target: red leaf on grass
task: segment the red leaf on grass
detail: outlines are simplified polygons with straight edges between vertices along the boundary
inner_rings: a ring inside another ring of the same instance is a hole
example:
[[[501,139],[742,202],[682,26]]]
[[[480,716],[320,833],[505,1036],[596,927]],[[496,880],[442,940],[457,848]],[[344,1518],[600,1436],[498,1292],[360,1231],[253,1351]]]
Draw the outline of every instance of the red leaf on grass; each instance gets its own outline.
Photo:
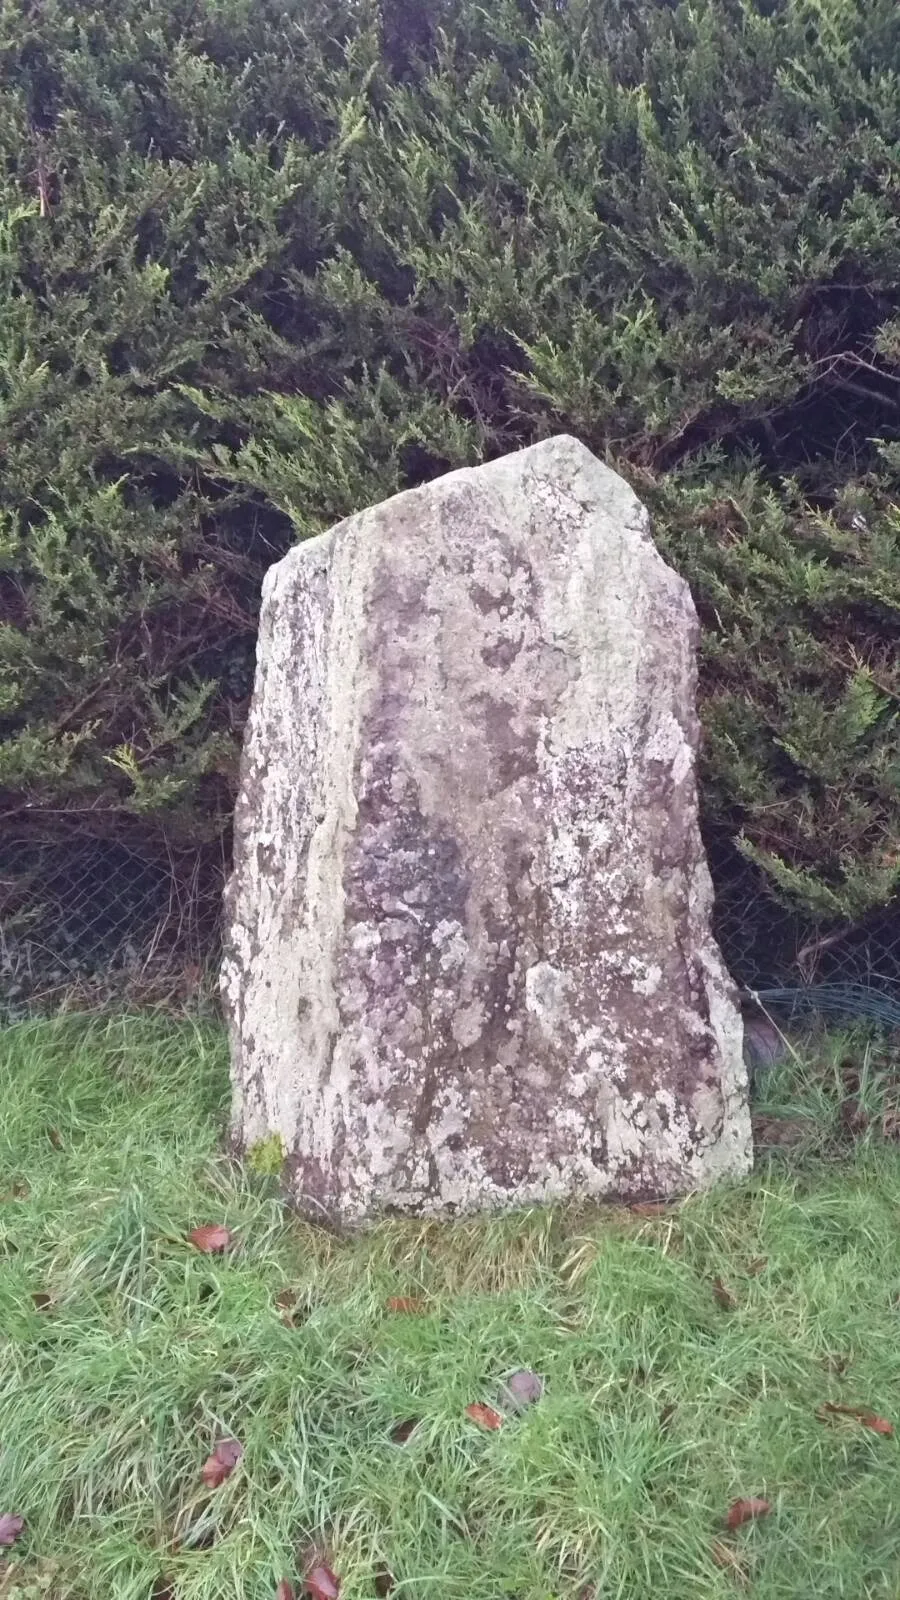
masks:
[[[392,1297],[387,1300],[386,1305],[387,1310],[393,1313],[409,1315],[423,1315],[426,1311],[426,1306],[424,1300],[414,1297]]]
[[[735,1309],[737,1305],[737,1301],[725,1285],[721,1277],[717,1277],[714,1281],[713,1286],[713,1293],[716,1300],[722,1309],[729,1310]]]
[[[221,1253],[227,1249],[232,1241],[232,1235],[229,1229],[223,1225],[213,1224],[206,1224],[197,1227],[189,1233],[188,1238],[199,1252],[213,1254]]]
[[[231,1474],[243,1454],[243,1447],[235,1438],[218,1441],[213,1452],[201,1470],[201,1477],[206,1486],[213,1489],[218,1488]]]
[[[862,1425],[879,1434],[890,1437],[894,1432],[893,1424],[870,1410],[841,1404],[827,1402],[822,1406],[820,1414],[841,1415],[852,1418]]]
[[[725,1519],[726,1527],[733,1530],[750,1521],[760,1518],[769,1514],[772,1508],[768,1500],[756,1497],[750,1497],[736,1500],[730,1508]]]
[[[281,1579],[278,1584],[275,1593],[275,1600],[295,1600],[295,1591],[294,1586],[290,1580],[286,1579]]]
[[[0,1547],[9,1547],[13,1545],[23,1532],[25,1525],[24,1517],[6,1513],[0,1516]]]
[[[338,1600],[340,1589],[340,1581],[331,1568],[324,1564],[319,1564],[312,1569],[306,1578],[305,1583],[306,1593],[314,1600]]]
[[[480,1403],[474,1403],[466,1406],[466,1414],[469,1418],[480,1426],[491,1431],[497,1431],[502,1427],[503,1419],[501,1415],[491,1407]]]
[[[875,1432],[885,1436],[893,1436],[894,1428],[890,1422],[874,1413],[866,1412],[859,1415],[860,1423]]]

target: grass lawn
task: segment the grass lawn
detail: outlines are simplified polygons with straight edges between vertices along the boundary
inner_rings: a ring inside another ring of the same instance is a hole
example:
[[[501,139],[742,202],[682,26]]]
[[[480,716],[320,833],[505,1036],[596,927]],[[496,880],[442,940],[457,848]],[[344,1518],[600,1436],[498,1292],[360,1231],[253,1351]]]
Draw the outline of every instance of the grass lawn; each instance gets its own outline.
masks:
[[[711,1600],[748,1593],[762,1600],[900,1595],[900,1441],[839,1413],[816,1415],[825,1402],[865,1408],[900,1423],[900,1151],[877,1118],[849,1134],[837,1115],[837,1066],[823,1056],[769,1081],[767,1110],[810,1114],[802,1144],[762,1158],[754,1180],[648,1217],[611,1207],[542,1212],[449,1225],[391,1222],[368,1236],[342,1241],[286,1216],[269,1179],[237,1170],[220,1152],[227,1086],[224,1044],[216,1028],[140,1019],[26,1024],[0,1035],[0,1513],[25,1517],[23,1534],[0,1558],[0,1596],[106,1600],[271,1600],[284,1577],[297,1588],[315,1549],[340,1578],[342,1600],[608,1600]],[[503,1378],[522,1367],[544,1379],[543,1397],[490,1432],[465,1415],[471,1402],[496,1405]],[[200,1471],[220,1439],[241,1442],[244,1456],[221,1487],[207,1488]],[[201,1254],[184,1236],[203,1223],[226,1224],[235,1242],[223,1256]],[[729,1534],[722,1519],[735,1499],[765,1496],[772,1513]],[[860,1093],[876,1111],[889,1078],[869,1064]],[[388,1308],[393,1296],[413,1299],[408,1311]]]

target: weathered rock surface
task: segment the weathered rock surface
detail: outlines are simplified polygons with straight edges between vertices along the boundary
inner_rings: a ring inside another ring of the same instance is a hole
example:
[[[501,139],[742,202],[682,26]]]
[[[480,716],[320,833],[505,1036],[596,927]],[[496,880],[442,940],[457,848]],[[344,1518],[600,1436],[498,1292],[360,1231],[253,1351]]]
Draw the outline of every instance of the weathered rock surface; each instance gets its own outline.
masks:
[[[739,1011],[709,925],[711,888],[697,823],[695,673],[696,618],[688,589],[654,550],[646,513],[625,483],[572,438],[560,437],[477,469],[460,471],[361,513],[291,552],[265,579],[256,686],[243,763],[223,986],[233,1048],[234,1134],[243,1146],[280,1134],[295,1200],[332,1220],[354,1222],[385,1208],[438,1212],[583,1194],[630,1197],[681,1192],[748,1169],[751,1143]]]

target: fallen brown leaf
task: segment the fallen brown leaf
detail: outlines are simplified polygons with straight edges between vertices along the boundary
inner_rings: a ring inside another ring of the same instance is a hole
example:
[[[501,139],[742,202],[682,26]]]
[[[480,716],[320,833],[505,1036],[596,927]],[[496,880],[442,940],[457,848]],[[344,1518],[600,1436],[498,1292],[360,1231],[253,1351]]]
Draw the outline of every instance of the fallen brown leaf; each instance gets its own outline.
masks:
[[[792,1147],[801,1143],[815,1128],[814,1118],[788,1118],[757,1114],[751,1117],[753,1136],[757,1145],[764,1147]]]
[[[243,1454],[243,1447],[236,1439],[224,1439],[217,1443],[212,1453],[201,1469],[201,1477],[206,1486],[212,1489],[217,1488],[228,1479]]]
[[[843,1376],[851,1363],[851,1356],[846,1353],[830,1353],[823,1358],[823,1364],[828,1371],[838,1376]]]
[[[841,1104],[839,1111],[839,1116],[842,1127],[849,1137],[855,1138],[862,1134],[868,1129],[871,1119],[858,1097],[849,1095]]]
[[[763,1498],[750,1497],[736,1500],[730,1508],[725,1519],[726,1527],[733,1530],[748,1522],[770,1514],[772,1508],[770,1502]]]
[[[861,1081],[859,1066],[857,1062],[850,1058],[843,1058],[839,1065],[839,1070],[845,1090],[848,1094],[858,1093]]]
[[[415,1418],[406,1419],[395,1426],[391,1432],[391,1438],[394,1443],[402,1445],[407,1442],[418,1425],[419,1419]]]
[[[758,1275],[765,1269],[768,1264],[768,1259],[765,1257],[758,1257],[751,1261],[746,1268],[747,1275],[752,1277]]]
[[[188,1239],[200,1253],[214,1254],[221,1253],[229,1247],[232,1241],[232,1234],[228,1228],[219,1224],[205,1224],[194,1229],[188,1234]]]
[[[885,1107],[882,1117],[881,1128],[882,1137],[888,1142],[900,1142],[900,1107],[895,1103]]]
[[[726,1310],[734,1310],[738,1302],[725,1285],[721,1277],[717,1277],[713,1283],[713,1294],[720,1307]]]
[[[7,1513],[0,1515],[0,1547],[11,1547],[18,1539],[24,1530],[25,1522],[23,1517]]]
[[[338,1600],[340,1589],[340,1581],[331,1568],[324,1564],[319,1564],[312,1569],[306,1578],[305,1583],[306,1593],[314,1600]]]
[[[670,1208],[667,1202],[657,1202],[647,1201],[632,1203],[629,1208],[634,1215],[646,1218],[656,1218],[668,1215]]]
[[[466,1415],[479,1426],[491,1431],[498,1431],[502,1426],[504,1418],[493,1408],[480,1403],[472,1403],[466,1407]]]
[[[541,1399],[544,1387],[542,1379],[530,1369],[520,1369],[512,1374],[505,1382],[503,1389],[503,1398],[509,1400],[516,1411],[523,1411]]]
[[[36,1310],[40,1311],[44,1311],[50,1308],[53,1303],[51,1295],[43,1291],[37,1291],[33,1293],[31,1298]]]
[[[386,1309],[393,1313],[409,1315],[423,1315],[426,1311],[426,1304],[421,1298],[409,1297],[390,1297],[386,1303]]]
[[[275,1600],[295,1600],[295,1591],[294,1586],[290,1580],[283,1578],[279,1582],[276,1588],[275,1595]]]
[[[893,1424],[866,1408],[861,1408],[835,1403],[825,1402],[819,1411],[820,1420],[825,1420],[825,1415],[839,1415],[851,1418],[872,1431],[888,1437],[893,1436],[894,1430]]]
[[[374,1580],[374,1588],[379,1600],[383,1600],[390,1595],[395,1587],[395,1580],[392,1573],[386,1568],[382,1567],[376,1574]]]
[[[749,1574],[740,1553],[730,1545],[723,1540],[714,1540],[711,1545],[710,1552],[715,1563],[730,1574],[739,1584],[744,1585],[748,1582]]]
[[[301,1326],[303,1322],[307,1320],[309,1309],[308,1301],[296,1290],[286,1289],[279,1292],[274,1301],[279,1312],[281,1322],[287,1327],[292,1329]]]
[[[182,985],[190,994],[199,986],[202,976],[202,969],[199,963],[193,962],[186,962],[183,968],[181,976]]]

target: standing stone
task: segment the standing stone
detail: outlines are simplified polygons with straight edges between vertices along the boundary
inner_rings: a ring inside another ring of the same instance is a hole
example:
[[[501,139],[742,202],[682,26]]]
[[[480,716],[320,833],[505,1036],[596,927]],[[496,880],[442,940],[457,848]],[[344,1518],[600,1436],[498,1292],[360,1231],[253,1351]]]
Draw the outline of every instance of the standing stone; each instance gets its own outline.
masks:
[[[673,1195],[749,1169],[751,1150],[740,1011],[710,929],[711,885],[697,822],[695,672],[697,621],[687,586],[656,553],[645,511],[627,485],[571,437],[559,437],[487,465],[457,472],[356,515],[291,552],[265,578],[254,701],[245,745],[223,987],[233,1050],[234,1132],[243,1149],[280,1134],[292,1196],[305,1209],[339,1223],[362,1220],[384,1208],[436,1213],[573,1196]]]

